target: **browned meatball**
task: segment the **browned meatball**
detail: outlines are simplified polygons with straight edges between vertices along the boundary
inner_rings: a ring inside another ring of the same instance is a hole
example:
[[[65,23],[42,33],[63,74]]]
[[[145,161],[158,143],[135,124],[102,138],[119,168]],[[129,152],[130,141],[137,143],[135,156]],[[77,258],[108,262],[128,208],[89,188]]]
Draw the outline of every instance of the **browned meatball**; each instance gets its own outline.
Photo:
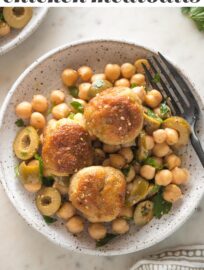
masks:
[[[69,189],[69,198],[74,206],[91,222],[107,222],[111,221],[116,218],[119,214],[121,210],[124,205],[126,185],[125,179],[123,174],[118,170],[111,167],[96,166],[92,166],[83,169],[78,172],[72,177]]]
[[[72,121],[66,119],[62,119],[58,121],[52,121],[46,128],[44,135],[42,151],[42,156],[45,170],[49,174],[60,176],[65,176],[73,173],[84,167],[92,165],[93,154],[90,137],[87,131],[83,127],[76,123]]]
[[[85,108],[84,115],[86,120],[87,128],[90,134],[94,135],[100,139],[103,142],[107,144],[115,145],[128,143],[136,138],[141,130],[143,125],[143,109],[140,101],[136,94],[132,90],[128,88],[122,87],[115,87],[104,91],[99,94],[91,100]]]

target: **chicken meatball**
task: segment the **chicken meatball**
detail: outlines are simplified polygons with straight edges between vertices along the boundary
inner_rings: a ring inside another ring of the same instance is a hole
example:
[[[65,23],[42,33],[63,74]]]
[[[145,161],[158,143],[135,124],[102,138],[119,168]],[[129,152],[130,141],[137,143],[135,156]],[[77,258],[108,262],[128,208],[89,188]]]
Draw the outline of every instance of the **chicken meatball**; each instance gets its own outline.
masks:
[[[45,130],[44,135],[42,150],[42,157],[45,169],[48,174],[52,174],[58,176],[64,176],[75,173],[80,169],[84,167],[92,165],[93,155],[90,136],[86,130],[81,126],[73,121],[66,119],[62,119],[58,121],[51,121],[47,126]]]
[[[92,166],[83,169],[78,172],[74,174],[71,180],[69,190],[69,198],[73,205],[77,209],[91,222],[109,222],[113,220],[118,216],[122,209],[124,205],[126,185],[125,178],[123,174],[118,170],[111,167],[96,166]]]
[[[136,94],[128,88],[124,87],[113,87],[115,88],[110,88],[102,92],[92,99],[85,108],[84,115],[86,120],[87,128],[90,134],[94,135],[100,139],[103,143],[114,145],[124,144],[134,140],[137,136],[141,130],[143,125],[143,109],[140,101]]]

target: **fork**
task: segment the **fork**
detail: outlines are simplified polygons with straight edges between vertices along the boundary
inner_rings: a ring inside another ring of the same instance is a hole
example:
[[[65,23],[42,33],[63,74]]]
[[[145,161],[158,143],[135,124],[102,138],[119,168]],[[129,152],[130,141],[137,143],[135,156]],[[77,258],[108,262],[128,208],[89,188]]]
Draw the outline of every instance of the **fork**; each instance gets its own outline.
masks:
[[[174,114],[181,116],[187,120],[191,127],[191,133],[190,137],[192,145],[204,168],[204,151],[201,144],[199,139],[196,133],[196,124],[201,114],[201,110],[188,84],[185,79],[181,76],[177,70],[162,54],[158,52],[158,55],[154,55],[147,59],[153,72],[149,71],[147,67],[143,64],[143,67],[150,84],[153,88],[158,89],[162,93],[165,98],[171,98],[168,100],[168,104],[171,108]],[[159,82],[155,82],[154,78],[156,74],[159,74]]]

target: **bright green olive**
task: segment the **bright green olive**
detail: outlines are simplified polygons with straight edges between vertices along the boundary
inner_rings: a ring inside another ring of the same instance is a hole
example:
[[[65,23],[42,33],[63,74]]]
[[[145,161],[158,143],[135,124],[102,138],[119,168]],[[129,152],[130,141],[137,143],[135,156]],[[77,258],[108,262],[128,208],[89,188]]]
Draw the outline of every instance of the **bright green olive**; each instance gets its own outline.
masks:
[[[140,201],[146,198],[147,194],[148,194],[148,190],[149,184],[146,180],[139,176],[132,182],[133,185],[129,194],[127,195],[126,200],[126,206],[130,207],[136,204]]]
[[[147,200],[140,203],[136,206],[134,214],[134,221],[136,225],[142,226],[146,224],[152,220],[153,216],[153,202]]]
[[[17,135],[15,139],[13,147],[14,149],[14,151],[17,157],[22,160],[28,160],[32,158],[36,153],[38,149],[39,145],[39,137],[36,130],[33,127],[29,126],[20,131]]]
[[[96,96],[96,94],[97,94],[107,89],[112,87],[113,86],[112,83],[109,82],[109,81],[101,79],[98,79],[94,81],[91,86],[89,90],[89,98],[92,98]]]
[[[52,187],[49,187],[42,189],[37,195],[36,199],[36,203],[37,207],[41,214],[47,216],[51,216],[57,212],[60,207],[61,203],[61,196],[58,190]]]
[[[159,129],[160,125],[161,125],[161,121],[160,121],[156,118],[155,118],[148,116],[145,112],[144,114],[144,124],[145,130],[146,130],[148,134],[152,134],[155,130]]]

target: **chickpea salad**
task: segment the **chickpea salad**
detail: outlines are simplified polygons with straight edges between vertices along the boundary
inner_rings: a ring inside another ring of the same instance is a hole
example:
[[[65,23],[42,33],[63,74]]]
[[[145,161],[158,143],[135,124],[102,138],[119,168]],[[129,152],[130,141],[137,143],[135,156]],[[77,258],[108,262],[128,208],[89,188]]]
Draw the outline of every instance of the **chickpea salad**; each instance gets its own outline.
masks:
[[[9,35],[13,28],[14,29],[21,29],[26,26],[32,17],[33,13],[33,9],[30,7],[0,7],[0,37],[3,37]]]
[[[51,90],[49,96],[37,94],[29,101],[23,101],[16,105],[15,111],[18,118],[15,123],[20,128],[13,143],[14,152],[19,161],[15,169],[18,178],[22,185],[27,191],[35,194],[36,200],[36,206],[47,224],[51,224],[61,218],[68,232],[74,235],[79,235],[86,231],[96,243],[96,247],[101,247],[113,239],[128,232],[131,224],[137,226],[144,226],[154,218],[160,219],[164,215],[169,213],[173,204],[182,198],[182,186],[189,181],[189,173],[187,169],[182,167],[182,161],[178,153],[179,149],[187,145],[190,134],[190,127],[186,120],[178,116],[173,115],[167,101],[157,89],[152,89],[145,77],[143,65],[150,69],[147,59],[137,59],[134,64],[130,63],[119,64],[107,64],[101,74],[95,74],[90,66],[82,66],[75,70],[69,67],[62,71],[61,78],[65,88]],[[153,80],[158,82],[161,78],[158,73]]]

